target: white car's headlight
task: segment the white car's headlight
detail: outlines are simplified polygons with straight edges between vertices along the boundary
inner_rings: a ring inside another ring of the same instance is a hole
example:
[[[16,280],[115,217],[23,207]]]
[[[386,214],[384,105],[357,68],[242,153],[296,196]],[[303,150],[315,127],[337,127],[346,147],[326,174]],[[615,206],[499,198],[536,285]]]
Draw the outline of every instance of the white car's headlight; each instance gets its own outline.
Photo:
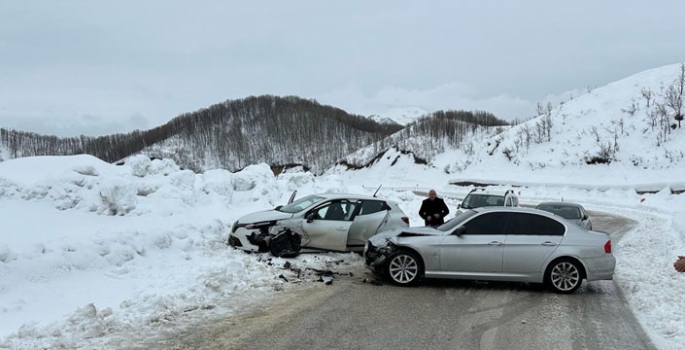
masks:
[[[258,227],[268,226],[272,224],[272,222],[270,221],[264,221],[266,222],[261,222],[246,224],[244,227],[247,229],[260,228]]]

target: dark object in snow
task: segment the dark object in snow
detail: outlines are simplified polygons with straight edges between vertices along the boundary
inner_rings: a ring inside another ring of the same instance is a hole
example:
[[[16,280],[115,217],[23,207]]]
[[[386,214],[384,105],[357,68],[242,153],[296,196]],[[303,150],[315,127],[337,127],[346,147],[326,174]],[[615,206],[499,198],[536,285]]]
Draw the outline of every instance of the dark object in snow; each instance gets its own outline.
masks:
[[[283,279],[285,282],[290,282],[285,276],[281,274],[280,276],[279,274],[279,278]]]
[[[384,284],[378,279],[370,280],[366,278],[364,278],[363,281],[363,283],[368,283],[375,286],[381,286]]]
[[[302,237],[288,229],[284,229],[271,239],[269,247],[270,251],[273,256],[280,257],[294,257],[298,255],[301,249],[301,245]]]
[[[283,267],[285,269],[289,269],[291,268],[291,264],[288,260],[287,263],[286,261]]]

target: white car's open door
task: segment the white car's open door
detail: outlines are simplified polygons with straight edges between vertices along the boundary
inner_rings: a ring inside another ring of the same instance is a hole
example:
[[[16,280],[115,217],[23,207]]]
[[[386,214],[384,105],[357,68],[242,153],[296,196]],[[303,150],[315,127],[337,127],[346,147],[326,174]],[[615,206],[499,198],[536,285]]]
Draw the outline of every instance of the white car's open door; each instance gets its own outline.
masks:
[[[363,248],[368,238],[376,234],[381,224],[385,221],[389,214],[389,210],[383,210],[378,212],[366,215],[357,215],[354,220],[349,230],[347,243],[348,249]]]

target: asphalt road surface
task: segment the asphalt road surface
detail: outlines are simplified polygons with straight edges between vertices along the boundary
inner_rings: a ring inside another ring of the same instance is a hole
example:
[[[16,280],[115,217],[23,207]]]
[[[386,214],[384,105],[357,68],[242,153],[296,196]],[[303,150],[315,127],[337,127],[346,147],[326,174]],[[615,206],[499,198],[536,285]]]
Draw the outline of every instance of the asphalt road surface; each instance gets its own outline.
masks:
[[[575,349],[655,349],[641,328],[614,282],[600,281],[585,284],[573,295],[560,295],[549,292],[542,286],[533,284],[438,280],[426,282],[416,287],[396,287],[389,284],[378,285],[366,282],[375,278],[370,272],[360,270],[352,276],[338,277],[332,285],[318,284],[282,294],[270,304],[249,313],[227,317],[212,323],[198,325],[157,344],[166,349],[439,349]],[[629,219],[590,212],[595,229],[610,233],[615,244],[635,223]]]

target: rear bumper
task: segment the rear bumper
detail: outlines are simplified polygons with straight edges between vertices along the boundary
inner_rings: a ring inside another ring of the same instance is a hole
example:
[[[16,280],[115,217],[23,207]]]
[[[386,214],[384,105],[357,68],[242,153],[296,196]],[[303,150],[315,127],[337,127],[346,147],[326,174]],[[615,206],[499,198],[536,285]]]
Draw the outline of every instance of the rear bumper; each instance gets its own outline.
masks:
[[[587,269],[587,281],[604,280],[612,280],[614,273],[616,261],[612,254],[606,254],[602,256],[594,258],[588,258],[584,259]]]

